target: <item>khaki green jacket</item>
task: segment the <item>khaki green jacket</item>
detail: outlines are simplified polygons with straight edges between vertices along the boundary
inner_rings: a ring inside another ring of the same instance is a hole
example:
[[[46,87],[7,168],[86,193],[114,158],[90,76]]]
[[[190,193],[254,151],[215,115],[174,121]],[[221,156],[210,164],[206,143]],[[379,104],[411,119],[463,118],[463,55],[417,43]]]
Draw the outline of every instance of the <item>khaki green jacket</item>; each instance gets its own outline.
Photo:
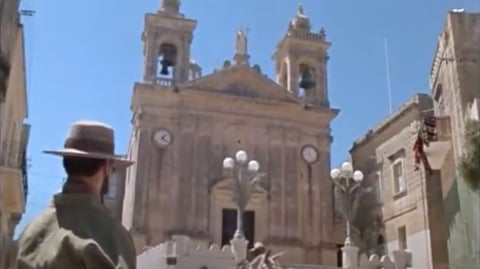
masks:
[[[58,194],[54,196],[52,205],[42,213],[26,227],[19,239],[19,247],[17,259],[17,269],[136,269],[136,255],[132,239],[124,227],[113,218],[107,208],[103,206],[99,199],[89,194]]]

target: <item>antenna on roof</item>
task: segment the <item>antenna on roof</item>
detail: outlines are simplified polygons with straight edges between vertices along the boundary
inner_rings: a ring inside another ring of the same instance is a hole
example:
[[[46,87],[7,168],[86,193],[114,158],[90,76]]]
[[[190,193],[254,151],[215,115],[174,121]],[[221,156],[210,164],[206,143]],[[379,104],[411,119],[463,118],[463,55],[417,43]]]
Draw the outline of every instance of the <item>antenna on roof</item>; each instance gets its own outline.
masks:
[[[386,77],[387,86],[388,94],[389,113],[393,113],[392,96],[391,83],[390,76],[389,61],[387,45],[387,38],[384,38],[384,47],[385,59]]]

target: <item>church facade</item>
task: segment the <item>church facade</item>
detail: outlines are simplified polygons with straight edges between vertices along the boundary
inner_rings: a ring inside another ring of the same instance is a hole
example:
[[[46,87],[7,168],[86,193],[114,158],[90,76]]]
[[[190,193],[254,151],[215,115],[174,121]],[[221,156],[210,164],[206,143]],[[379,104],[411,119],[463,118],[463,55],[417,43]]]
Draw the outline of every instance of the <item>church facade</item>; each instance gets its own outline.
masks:
[[[176,234],[188,235],[192,240],[205,243],[228,244],[236,228],[235,205],[232,200],[234,186],[231,179],[225,176],[222,166],[223,158],[233,156],[237,150],[246,150],[249,159],[256,159],[266,175],[247,206],[244,226],[246,235],[251,244],[259,240],[277,250],[286,250],[285,258],[290,263],[303,263],[336,265],[339,238],[334,238],[335,231],[332,189],[329,177],[331,136],[330,123],[339,112],[329,106],[327,87],[327,51],[330,44],[326,39],[324,31],[312,32],[309,20],[300,6],[283,39],[278,43],[274,55],[276,77],[273,81],[263,74],[258,66],[249,64],[247,35],[242,29],[237,32],[233,62],[225,61],[222,68],[202,77],[200,66],[191,60],[190,53],[196,21],[180,13],[179,0],[163,0],[159,12],[146,14],[142,39],[144,43],[144,65],[143,80],[134,84],[131,108],[133,114],[128,156],[136,163],[126,171],[125,191],[122,196],[122,222],[132,233],[138,253],[151,246],[156,246]]]

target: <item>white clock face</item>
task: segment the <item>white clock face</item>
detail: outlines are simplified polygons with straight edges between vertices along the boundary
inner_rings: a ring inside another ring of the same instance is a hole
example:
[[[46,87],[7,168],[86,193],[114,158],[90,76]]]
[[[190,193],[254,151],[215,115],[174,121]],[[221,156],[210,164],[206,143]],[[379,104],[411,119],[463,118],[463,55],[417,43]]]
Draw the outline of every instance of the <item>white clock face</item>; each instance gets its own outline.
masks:
[[[158,129],[154,134],[153,139],[157,146],[162,147],[166,147],[171,144],[172,139],[172,135],[171,134],[168,130],[164,129]]]
[[[302,156],[304,160],[308,163],[314,163],[318,158],[318,151],[312,146],[304,146],[302,150]]]

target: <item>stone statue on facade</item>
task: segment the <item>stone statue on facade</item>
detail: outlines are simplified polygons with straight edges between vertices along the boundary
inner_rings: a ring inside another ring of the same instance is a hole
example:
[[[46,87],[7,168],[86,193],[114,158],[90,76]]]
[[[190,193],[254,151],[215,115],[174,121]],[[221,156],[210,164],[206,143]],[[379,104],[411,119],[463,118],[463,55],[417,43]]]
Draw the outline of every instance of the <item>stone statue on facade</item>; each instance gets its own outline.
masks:
[[[235,53],[239,55],[246,55],[247,53],[247,35],[245,29],[241,28],[242,29],[237,30],[235,46]]]
[[[235,52],[234,57],[235,65],[249,65],[249,60],[250,56],[248,54],[248,47],[247,32],[245,29],[241,28],[239,29],[238,29],[236,33],[235,48]]]

